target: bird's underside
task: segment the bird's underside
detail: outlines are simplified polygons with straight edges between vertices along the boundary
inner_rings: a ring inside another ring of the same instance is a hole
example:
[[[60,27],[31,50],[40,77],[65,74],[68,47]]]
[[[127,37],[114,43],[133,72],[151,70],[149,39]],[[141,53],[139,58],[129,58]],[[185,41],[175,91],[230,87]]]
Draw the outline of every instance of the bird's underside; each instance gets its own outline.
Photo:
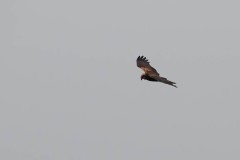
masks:
[[[150,81],[160,82],[173,86],[177,88],[176,83],[168,80],[167,78],[161,77],[159,73],[156,70],[156,69],[151,66],[146,58],[147,57],[141,56],[140,55],[137,59],[137,66],[142,69],[145,73],[141,75],[141,80],[144,79]]]
[[[175,86],[176,83],[168,80],[168,79],[163,77],[153,78],[151,76],[145,75],[145,78],[142,78],[149,81],[158,82],[160,82],[173,86],[177,88],[176,84]]]

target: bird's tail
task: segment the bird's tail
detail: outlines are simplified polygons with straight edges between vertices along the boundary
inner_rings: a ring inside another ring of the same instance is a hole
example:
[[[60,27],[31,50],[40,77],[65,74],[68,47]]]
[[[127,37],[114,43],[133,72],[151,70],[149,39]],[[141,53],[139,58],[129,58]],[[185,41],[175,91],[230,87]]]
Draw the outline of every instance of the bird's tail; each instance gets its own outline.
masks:
[[[175,86],[176,83],[168,80],[167,78],[161,77],[160,77],[159,81],[166,84],[173,86],[177,88],[176,84]]]

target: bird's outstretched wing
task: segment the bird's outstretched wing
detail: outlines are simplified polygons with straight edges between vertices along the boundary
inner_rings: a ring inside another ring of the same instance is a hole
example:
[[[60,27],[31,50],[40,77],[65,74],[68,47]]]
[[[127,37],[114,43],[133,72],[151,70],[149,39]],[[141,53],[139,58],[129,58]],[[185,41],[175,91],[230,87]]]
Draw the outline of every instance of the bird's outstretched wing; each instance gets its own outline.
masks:
[[[156,70],[156,69],[152,67],[146,58],[147,57],[141,56],[139,56],[136,61],[137,62],[137,66],[143,70],[146,74],[151,75],[155,75],[159,76],[159,74]]]
[[[155,75],[151,75],[148,77],[152,77],[151,78],[156,80],[157,81],[170,85],[171,85],[177,88],[176,83],[171,81],[164,77],[162,77]]]

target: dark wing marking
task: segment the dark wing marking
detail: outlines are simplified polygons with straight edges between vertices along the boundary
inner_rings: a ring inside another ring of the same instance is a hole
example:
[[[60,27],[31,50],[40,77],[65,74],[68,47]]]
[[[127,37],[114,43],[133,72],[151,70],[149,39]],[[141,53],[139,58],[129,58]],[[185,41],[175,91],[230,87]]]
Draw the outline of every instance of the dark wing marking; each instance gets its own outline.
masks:
[[[159,74],[156,70],[156,69],[152,67],[146,58],[147,57],[141,56],[139,56],[136,61],[137,62],[137,66],[143,70],[146,74],[151,75],[158,75],[159,77]]]

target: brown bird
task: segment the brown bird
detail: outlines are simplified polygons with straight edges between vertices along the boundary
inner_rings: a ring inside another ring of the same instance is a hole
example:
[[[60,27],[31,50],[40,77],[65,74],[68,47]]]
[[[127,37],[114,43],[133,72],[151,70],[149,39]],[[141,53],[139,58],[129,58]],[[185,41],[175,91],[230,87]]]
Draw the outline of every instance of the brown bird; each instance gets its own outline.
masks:
[[[159,73],[157,72],[155,68],[152,67],[146,58],[147,57],[141,56],[139,56],[136,61],[137,62],[137,66],[142,69],[145,73],[144,72],[141,76],[141,80],[144,79],[150,81],[155,81],[160,82],[173,86],[177,88],[176,83],[168,80],[167,78],[161,77]]]

